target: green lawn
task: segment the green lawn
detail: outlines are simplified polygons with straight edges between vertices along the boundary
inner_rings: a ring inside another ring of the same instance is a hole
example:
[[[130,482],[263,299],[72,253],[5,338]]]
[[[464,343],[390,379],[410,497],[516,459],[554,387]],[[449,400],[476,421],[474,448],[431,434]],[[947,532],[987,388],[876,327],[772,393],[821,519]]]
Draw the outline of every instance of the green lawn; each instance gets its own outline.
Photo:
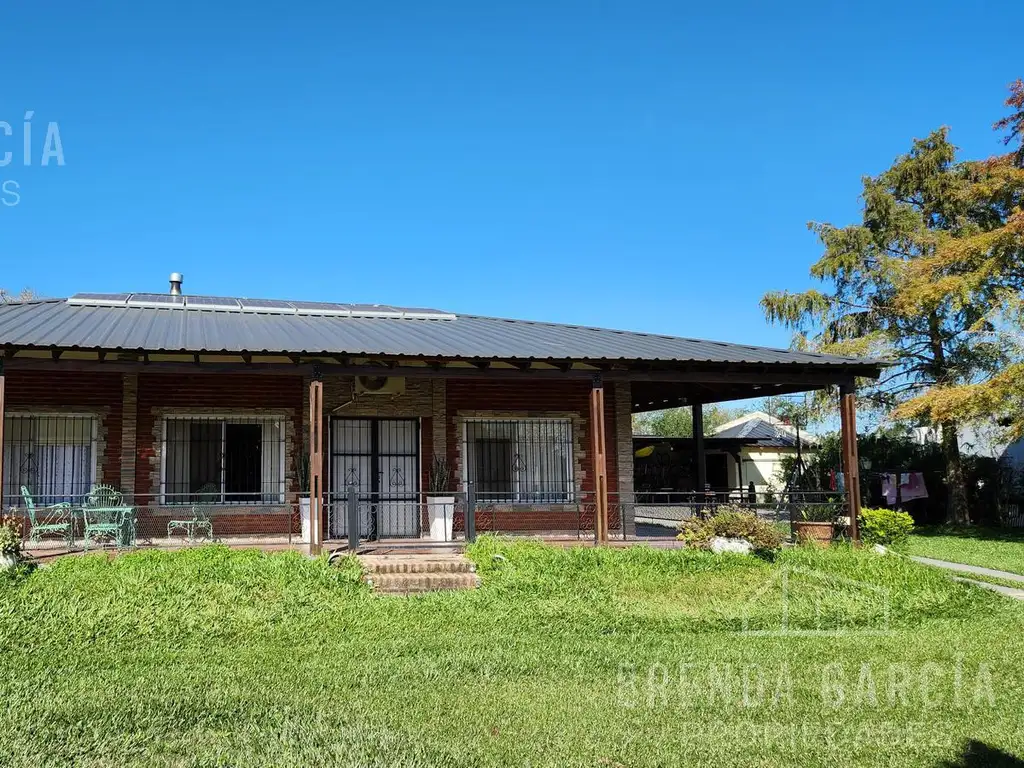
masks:
[[[1004,529],[939,527],[932,529],[921,529],[911,536],[904,550],[908,554],[985,567],[1024,575],[1024,532]]]
[[[1024,697],[1024,604],[948,580],[946,574],[900,558],[850,550],[787,550],[775,562],[686,551],[570,549],[484,539],[472,551],[485,583],[479,591],[409,599],[376,597],[365,589],[352,562],[337,568],[293,554],[266,555],[211,547],[175,553],[143,552],[108,561],[103,555],[66,559],[24,577],[0,580],[0,766],[164,766],[416,766],[919,765],[955,764],[967,748],[1024,754],[1020,704]]]

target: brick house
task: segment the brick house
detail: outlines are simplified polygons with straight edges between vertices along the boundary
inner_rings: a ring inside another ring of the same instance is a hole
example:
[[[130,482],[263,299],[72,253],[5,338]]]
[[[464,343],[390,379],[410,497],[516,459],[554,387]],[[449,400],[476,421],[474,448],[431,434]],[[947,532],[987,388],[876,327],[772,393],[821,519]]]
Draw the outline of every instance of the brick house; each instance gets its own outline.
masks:
[[[604,536],[630,534],[633,473],[631,418],[634,412],[675,406],[705,403],[840,386],[844,429],[852,435],[854,377],[878,377],[880,362],[573,326],[496,319],[396,307],[185,296],[176,281],[170,294],[89,294],[0,305],[0,396],[3,509],[21,506],[23,485],[42,503],[77,502],[97,483],[116,486],[137,509],[141,536],[156,539],[166,535],[166,523],[199,497],[210,504],[217,536],[291,536],[299,534],[298,500],[311,484],[312,547],[347,536],[344,504],[352,488],[361,506],[360,535],[383,539],[420,537],[427,526],[424,509],[434,457],[445,457],[452,478],[444,489],[464,504],[472,487],[478,528]]]

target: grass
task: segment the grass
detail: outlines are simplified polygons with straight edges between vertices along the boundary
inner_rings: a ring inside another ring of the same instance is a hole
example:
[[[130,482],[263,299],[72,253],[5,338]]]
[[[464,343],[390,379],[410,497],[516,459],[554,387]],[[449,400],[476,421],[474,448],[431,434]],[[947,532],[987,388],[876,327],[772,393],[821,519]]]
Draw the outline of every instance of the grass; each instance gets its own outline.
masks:
[[[887,765],[954,764],[967,750],[1024,754],[1018,705],[1024,692],[1024,605],[948,579],[946,574],[906,560],[846,549],[785,551],[774,561],[687,551],[564,549],[486,538],[470,549],[485,584],[479,591],[408,598],[378,598],[361,585],[356,562],[335,567],[291,553],[270,555],[208,547],[172,553],[146,551],[109,560],[102,555],[65,559],[46,569],[0,579],[0,764],[7,766],[301,766],[436,766]]]
[[[904,550],[907,554],[927,557],[965,564],[979,566],[1024,575],[1024,532],[1002,529],[939,527],[928,529],[920,529],[911,536]]]

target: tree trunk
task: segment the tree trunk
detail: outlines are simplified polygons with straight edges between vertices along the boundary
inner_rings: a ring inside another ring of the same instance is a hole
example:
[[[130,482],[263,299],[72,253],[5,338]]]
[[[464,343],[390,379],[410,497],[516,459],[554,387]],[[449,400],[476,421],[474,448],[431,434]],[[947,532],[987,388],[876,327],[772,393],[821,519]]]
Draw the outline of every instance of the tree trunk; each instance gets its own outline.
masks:
[[[958,435],[956,425],[951,423],[942,423],[941,428],[941,444],[946,467],[948,494],[947,523],[958,525],[969,525],[970,522],[963,465],[960,453]]]

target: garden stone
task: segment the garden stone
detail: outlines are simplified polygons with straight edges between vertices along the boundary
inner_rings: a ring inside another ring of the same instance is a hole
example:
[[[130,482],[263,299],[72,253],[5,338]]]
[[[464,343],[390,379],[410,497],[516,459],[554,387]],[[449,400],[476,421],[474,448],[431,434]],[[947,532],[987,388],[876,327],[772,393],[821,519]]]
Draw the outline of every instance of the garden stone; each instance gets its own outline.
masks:
[[[0,570],[4,570],[16,567],[19,562],[19,558],[16,553],[0,552]]]
[[[710,541],[710,550],[716,554],[727,553],[750,554],[754,551],[751,543],[745,539],[718,537],[713,537]]]

